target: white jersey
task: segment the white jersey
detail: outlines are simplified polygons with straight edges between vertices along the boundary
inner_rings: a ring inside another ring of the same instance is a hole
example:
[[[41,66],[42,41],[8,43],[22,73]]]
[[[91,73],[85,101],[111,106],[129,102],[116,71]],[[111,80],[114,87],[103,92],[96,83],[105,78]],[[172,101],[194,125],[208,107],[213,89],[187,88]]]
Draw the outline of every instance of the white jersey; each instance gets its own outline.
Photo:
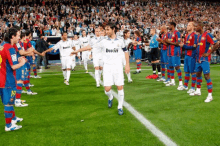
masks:
[[[125,46],[128,50],[128,46],[132,41],[132,40],[128,38],[128,39],[125,40],[124,38]]]
[[[74,43],[73,45],[72,40],[69,39],[65,41],[61,40],[54,46],[53,45],[53,49],[58,50],[59,48],[60,54],[61,57],[70,56],[71,52],[73,52],[73,49],[72,48],[74,47]]]
[[[117,38],[113,39],[107,38],[108,39],[104,39],[100,41],[99,45],[102,50],[102,53],[104,65],[106,64],[109,65],[117,65],[122,64],[123,60],[123,58],[121,54],[123,53],[123,48],[125,48],[124,40],[122,39]]]
[[[80,48],[80,44],[79,40],[74,40],[72,41],[74,45],[76,50],[79,50]]]
[[[88,37],[80,37],[79,40],[81,48],[85,47],[89,45],[89,42],[90,38]]]
[[[101,55],[102,51],[101,47],[99,46],[99,42],[102,40],[101,37],[96,37],[96,36],[92,38],[91,38],[89,42],[90,46],[92,46],[92,50],[93,56],[96,56]]]

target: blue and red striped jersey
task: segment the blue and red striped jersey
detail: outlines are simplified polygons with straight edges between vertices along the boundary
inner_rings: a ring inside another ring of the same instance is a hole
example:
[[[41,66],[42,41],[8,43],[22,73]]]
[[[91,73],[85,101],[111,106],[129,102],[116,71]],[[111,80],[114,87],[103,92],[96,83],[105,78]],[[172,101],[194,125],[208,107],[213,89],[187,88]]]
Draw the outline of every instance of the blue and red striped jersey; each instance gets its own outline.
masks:
[[[169,33],[167,32],[166,34],[162,34],[162,40],[164,41],[165,40],[169,37]],[[161,45],[161,50],[167,50],[168,48],[166,44],[165,46],[162,42]]]
[[[185,55],[190,56],[194,58],[196,57],[196,46],[197,44],[198,36],[195,32],[191,32],[193,33],[186,35],[185,39],[185,43],[183,47],[185,50]]]
[[[141,49],[140,46],[141,45],[136,44],[138,45],[134,46],[134,50]],[[137,37],[136,40],[137,42],[141,42],[141,38],[139,37]]]
[[[168,56],[181,56],[181,50],[179,46],[171,45],[169,45],[168,48]],[[179,33],[176,29],[172,34],[170,32],[169,38],[168,36],[169,41],[175,43],[179,42],[180,44],[181,40],[181,36],[180,31]]]
[[[204,61],[210,61],[209,58],[210,57],[203,57],[201,56],[205,53],[208,53],[210,47],[216,43],[217,43],[217,39],[212,36],[213,35],[207,32],[204,32],[203,34],[198,37],[196,52],[196,58],[197,62]]]
[[[0,79],[0,88],[9,88],[16,87],[16,80],[15,78],[16,74],[15,70],[12,70],[11,66],[14,65],[18,64],[18,60],[17,58],[16,51],[11,44],[7,43],[1,48],[0,53],[0,74],[1,78]]]
[[[26,50],[31,47],[32,47],[31,42],[30,43],[29,39],[26,39],[23,43],[25,51]]]

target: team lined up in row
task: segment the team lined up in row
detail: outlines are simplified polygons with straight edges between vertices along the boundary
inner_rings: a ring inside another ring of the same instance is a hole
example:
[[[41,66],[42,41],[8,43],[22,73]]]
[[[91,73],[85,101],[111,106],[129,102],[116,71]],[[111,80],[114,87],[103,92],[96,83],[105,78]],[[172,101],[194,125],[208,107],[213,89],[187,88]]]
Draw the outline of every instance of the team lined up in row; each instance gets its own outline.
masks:
[[[211,53],[217,49],[219,45],[216,39],[212,35],[203,30],[203,23],[199,23],[189,22],[187,29],[188,32],[185,38],[185,42],[181,42],[181,36],[179,32],[175,30],[176,24],[172,21],[168,27],[169,33],[164,25],[161,27],[161,31],[162,35],[161,38],[157,38],[157,40],[161,45],[161,58],[162,74],[162,78],[157,81],[163,81],[168,86],[175,86],[174,73],[174,68],[175,68],[178,76],[179,82],[178,90],[188,90],[187,93],[188,93],[192,96],[197,95],[201,95],[201,91],[202,73],[203,72],[205,78],[207,83],[208,95],[205,102],[209,102],[213,100],[212,93],[212,82],[210,78],[210,62],[209,64]],[[181,62],[180,63],[181,52],[181,48],[185,51],[184,68],[185,76],[185,80],[183,85],[182,81],[182,72],[180,68]],[[192,85],[190,91],[188,89],[188,85],[190,78],[190,73],[192,76]],[[167,80],[165,77],[165,72],[167,68]],[[195,85],[197,81],[197,88],[195,91]]]
[[[34,68],[33,69],[36,73],[36,66],[34,61],[35,59],[35,54],[42,55],[42,54],[36,51],[32,46],[30,42],[29,37],[31,37],[31,34],[28,30],[25,34],[20,32],[19,28],[15,27],[10,28],[4,37],[4,41],[1,45],[0,50],[0,76],[1,74],[0,83],[0,94],[2,102],[4,106],[5,121],[6,121],[5,131],[9,131],[16,130],[22,128],[22,126],[15,124],[24,120],[15,116],[14,108],[13,105],[15,104],[16,107],[24,107],[29,105],[25,104],[21,99],[22,87],[24,85],[27,90],[27,95],[36,95],[37,93],[30,91],[30,74],[31,64]],[[40,78],[35,72],[35,78]]]

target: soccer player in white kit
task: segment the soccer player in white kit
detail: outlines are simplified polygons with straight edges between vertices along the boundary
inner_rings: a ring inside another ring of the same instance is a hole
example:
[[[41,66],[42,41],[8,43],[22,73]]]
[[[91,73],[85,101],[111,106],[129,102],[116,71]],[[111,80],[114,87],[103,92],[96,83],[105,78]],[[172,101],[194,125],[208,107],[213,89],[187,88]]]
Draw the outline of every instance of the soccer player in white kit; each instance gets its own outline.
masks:
[[[128,50],[132,44],[132,40],[130,38],[130,31],[129,30],[125,30],[123,33],[124,40],[125,46],[127,49]],[[128,80],[129,84],[130,83],[134,82],[132,81],[130,72],[128,73],[126,73]],[[123,61],[124,67],[126,65],[126,61],[125,58],[124,58],[124,62]],[[125,54],[121,54],[124,56],[122,57],[125,57],[124,55]],[[130,53],[129,54],[130,56]]]
[[[75,45],[75,49],[78,50],[80,49],[80,43],[77,35],[74,35],[73,44]],[[81,64],[81,62],[80,51],[77,55],[76,53],[76,57],[78,58],[78,62],[80,66]],[[74,54],[73,56],[75,56]]]
[[[84,30],[82,30],[82,36],[83,37],[79,38],[79,40],[81,47],[82,48],[89,45],[89,38],[86,34],[86,31]],[[88,73],[88,69],[87,64],[89,59],[89,55],[92,53],[88,51],[84,51],[83,53],[82,51],[82,60],[84,64],[84,67],[86,71],[86,73]]]
[[[60,56],[62,67],[64,79],[64,83],[67,85],[69,85],[69,81],[71,72],[72,60],[72,56],[70,56],[71,52],[76,49],[75,48],[75,47],[72,41],[72,40],[67,38],[67,33],[65,32],[63,32],[62,36],[62,40],[61,40],[55,45],[51,48],[47,50],[44,52],[43,53],[51,52],[53,50],[55,51],[59,49],[60,53]]]
[[[103,67],[102,51],[102,50],[99,45],[99,42],[102,40],[100,36],[100,30],[101,29],[97,28],[95,30],[95,37],[91,38],[90,41],[89,45],[94,47],[92,47],[93,59],[93,64],[95,69],[95,73],[96,85],[98,87],[100,87],[101,75]]]
[[[98,43],[102,50],[103,62],[104,62],[103,69],[103,78],[105,90],[105,94],[109,97],[108,103],[108,107],[110,108],[112,107],[113,99],[113,95],[111,91],[112,85],[116,85],[118,90],[118,95],[119,99],[118,104],[118,113],[119,115],[123,115],[123,114],[124,91],[123,89],[124,83],[123,62],[122,52],[124,52],[126,61],[125,70],[126,74],[130,72],[129,59],[129,55],[124,43],[124,40],[122,39],[117,38],[115,33],[116,25],[112,23],[108,23],[105,27],[106,33],[109,37],[106,39],[101,40],[100,43]],[[91,50],[91,47],[86,47],[76,51],[72,52],[72,54],[75,54],[82,51]]]

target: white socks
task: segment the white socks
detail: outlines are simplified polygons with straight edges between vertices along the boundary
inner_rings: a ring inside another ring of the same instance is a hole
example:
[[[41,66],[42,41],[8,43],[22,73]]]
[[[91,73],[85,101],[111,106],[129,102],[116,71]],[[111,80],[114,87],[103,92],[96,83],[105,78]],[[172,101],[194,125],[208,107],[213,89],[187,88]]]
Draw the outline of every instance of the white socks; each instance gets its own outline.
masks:
[[[183,85],[182,81],[179,81],[179,86],[183,86]]]
[[[63,76],[65,81],[67,78],[67,71],[63,71]]]
[[[212,93],[207,93],[209,94],[207,95],[212,97]]]
[[[173,79],[171,79],[171,83],[175,83],[175,80]]]
[[[100,80],[101,78],[101,77],[103,70],[99,70]]]
[[[95,76],[96,84],[100,84],[100,79],[99,70],[95,70]]]
[[[197,88],[196,91],[197,92],[201,92],[201,88]]]
[[[109,100],[113,100],[113,96],[111,90],[108,92],[105,91],[105,94],[108,96]]]
[[[123,90],[118,90],[118,98],[119,96],[118,105],[118,109],[122,109],[123,108],[124,96],[124,90],[122,89]]]
[[[67,79],[66,77],[67,82],[69,82],[70,76],[71,71],[69,70],[67,70],[66,73]]]
[[[126,73],[128,80],[131,80],[131,76],[130,71],[127,75]]]
[[[85,70],[88,70],[87,65],[87,60],[84,60],[84,66]]]

